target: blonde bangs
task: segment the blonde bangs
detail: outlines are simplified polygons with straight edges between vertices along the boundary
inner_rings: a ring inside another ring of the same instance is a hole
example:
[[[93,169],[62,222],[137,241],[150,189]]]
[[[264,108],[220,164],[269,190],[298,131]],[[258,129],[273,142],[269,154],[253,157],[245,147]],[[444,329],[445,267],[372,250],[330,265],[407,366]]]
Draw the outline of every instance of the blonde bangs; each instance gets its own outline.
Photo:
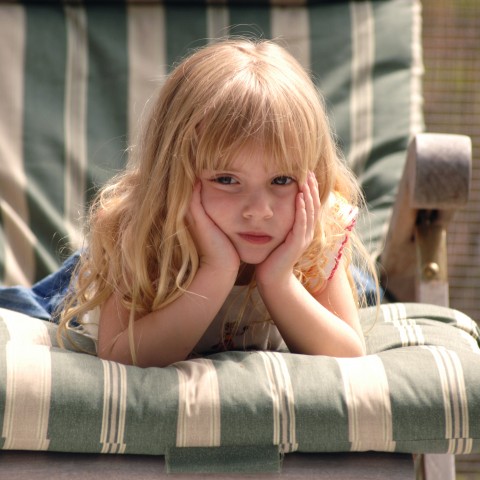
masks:
[[[317,93],[308,83],[304,89],[293,88],[302,78],[297,77],[285,79],[285,74],[280,71],[281,67],[273,64],[271,59],[252,60],[237,71],[235,75],[227,74],[229,78],[221,88],[212,93],[203,109],[204,114],[198,127],[192,147],[195,174],[199,175],[202,170],[223,170],[228,168],[243,149],[253,147],[261,149],[277,171],[294,176],[302,182],[306,177],[308,170],[316,170],[321,160],[322,145],[321,128],[318,119],[323,117],[320,110],[317,115],[312,115],[312,111],[319,103]],[[279,81],[271,81],[276,71]]]

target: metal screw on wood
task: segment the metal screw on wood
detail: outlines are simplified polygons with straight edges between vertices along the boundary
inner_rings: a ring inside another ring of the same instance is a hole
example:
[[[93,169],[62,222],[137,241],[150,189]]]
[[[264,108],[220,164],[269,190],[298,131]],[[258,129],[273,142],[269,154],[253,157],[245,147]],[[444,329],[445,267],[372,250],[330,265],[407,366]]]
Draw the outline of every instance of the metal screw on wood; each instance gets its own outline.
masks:
[[[437,262],[428,262],[423,268],[423,277],[428,280],[432,280],[438,277],[440,272],[440,268]]]

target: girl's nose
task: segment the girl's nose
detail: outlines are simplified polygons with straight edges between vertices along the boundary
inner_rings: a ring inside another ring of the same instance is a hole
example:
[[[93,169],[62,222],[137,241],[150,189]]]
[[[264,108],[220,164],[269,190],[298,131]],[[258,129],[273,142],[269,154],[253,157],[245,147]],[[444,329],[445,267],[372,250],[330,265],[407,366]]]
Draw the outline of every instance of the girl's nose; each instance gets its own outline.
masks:
[[[267,219],[273,217],[273,211],[271,203],[267,192],[257,191],[250,194],[246,197],[243,209],[243,214],[244,218],[251,219]]]

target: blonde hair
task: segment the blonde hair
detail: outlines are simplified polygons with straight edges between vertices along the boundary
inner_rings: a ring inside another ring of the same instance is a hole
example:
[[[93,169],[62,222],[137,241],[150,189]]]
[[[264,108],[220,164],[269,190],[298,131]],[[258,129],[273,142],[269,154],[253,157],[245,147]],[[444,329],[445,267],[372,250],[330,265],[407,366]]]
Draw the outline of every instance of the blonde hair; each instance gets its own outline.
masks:
[[[202,169],[220,169],[228,165],[241,149],[252,142],[264,149],[285,173],[294,173],[299,182],[303,182],[311,169],[318,179],[322,207],[314,240],[296,267],[296,274],[308,288],[312,275],[324,281],[321,262],[324,253],[346,232],[330,212],[328,199],[331,192],[336,192],[352,205],[361,205],[362,198],[356,181],[338,153],[331,133],[322,98],[307,72],[286,50],[273,42],[236,39],[210,44],[189,56],[176,67],[166,80],[153,107],[142,138],[124,172],[113,179],[100,191],[91,208],[87,249],[83,254],[73,279],[71,291],[61,315],[60,331],[65,330],[72,319],[81,319],[84,314],[102,304],[115,292],[123,299],[124,306],[130,310],[131,353],[134,361],[133,320],[151,311],[165,307],[187,291],[198,269],[198,255],[185,221],[194,184]],[[353,232],[350,245],[361,250],[361,245]],[[350,262],[351,249],[347,248],[344,254]]]

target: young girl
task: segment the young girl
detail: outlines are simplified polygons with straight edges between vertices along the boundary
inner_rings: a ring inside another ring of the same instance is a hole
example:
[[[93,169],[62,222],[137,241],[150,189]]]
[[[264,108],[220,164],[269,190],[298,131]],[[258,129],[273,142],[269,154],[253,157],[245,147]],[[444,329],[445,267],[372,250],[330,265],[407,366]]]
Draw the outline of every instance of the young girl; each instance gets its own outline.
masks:
[[[269,41],[227,40],[202,48],[179,64],[167,79],[152,110],[142,140],[126,170],[101,191],[91,210],[88,245],[78,264],[60,322],[60,335],[75,319],[98,340],[97,348],[100,358],[141,366],[165,366],[188,358],[227,349],[284,349],[310,355],[357,356],[366,353],[358,315],[358,300],[348,271],[354,250],[364,253],[352,229],[360,199],[358,186],[335,149],[322,101],[311,79],[295,59],[281,47]]]

